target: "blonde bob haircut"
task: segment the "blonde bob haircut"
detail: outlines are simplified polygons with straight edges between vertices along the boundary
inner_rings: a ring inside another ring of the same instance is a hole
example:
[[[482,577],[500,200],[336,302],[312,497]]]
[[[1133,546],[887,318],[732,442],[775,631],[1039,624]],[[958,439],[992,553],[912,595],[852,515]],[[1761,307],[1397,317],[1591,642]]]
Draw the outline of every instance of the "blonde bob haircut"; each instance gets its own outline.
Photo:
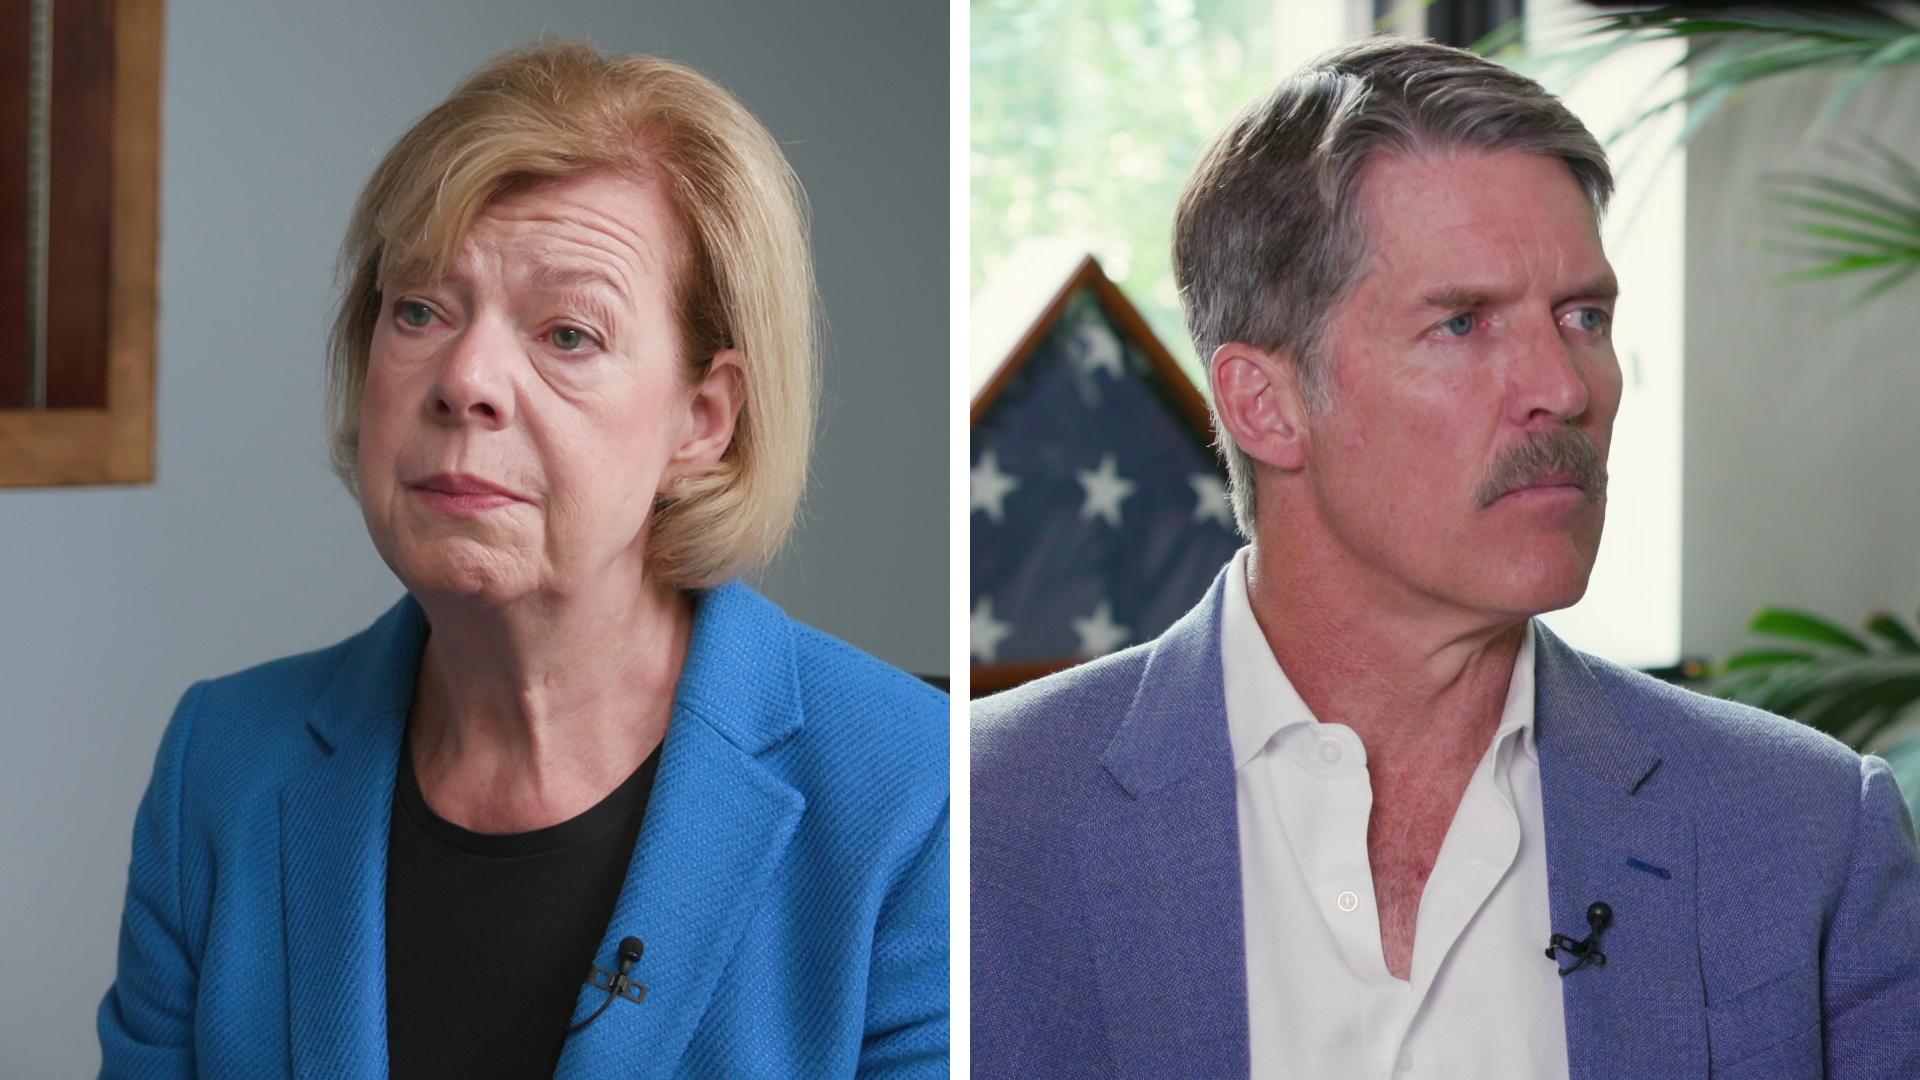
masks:
[[[807,478],[819,381],[815,291],[804,193],[772,136],[735,97],[692,69],[647,56],[605,57],[587,43],[559,40],[510,51],[488,62],[402,136],[381,161],[357,201],[341,252],[342,293],[328,344],[328,410],[331,467],[356,497],[361,403],[384,280],[399,274],[436,280],[448,273],[475,217],[497,198],[548,182],[602,169],[661,184],[686,242],[675,275],[678,336],[689,381],[703,378],[715,353],[733,347],[741,353],[744,399],[730,446],[715,468],[656,494],[647,538],[649,571],[666,585],[702,589],[763,566],[776,554],[792,525]]]

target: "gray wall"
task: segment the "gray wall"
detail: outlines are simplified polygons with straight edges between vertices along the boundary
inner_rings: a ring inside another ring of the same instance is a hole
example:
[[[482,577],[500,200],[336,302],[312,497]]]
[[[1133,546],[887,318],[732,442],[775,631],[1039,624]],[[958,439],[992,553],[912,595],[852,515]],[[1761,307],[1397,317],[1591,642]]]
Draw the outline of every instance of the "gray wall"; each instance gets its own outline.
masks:
[[[609,50],[655,52],[702,68],[742,97],[781,139],[813,200],[817,260],[830,332],[825,420],[806,521],[793,551],[763,583],[793,614],[917,672],[947,671],[947,7],[873,0],[827,5],[587,2],[191,2],[169,4],[164,117],[158,483],[134,488],[0,492],[0,1003],[0,1077],[87,1076],[99,1068],[92,1013],[111,976],[132,819],[165,718],[190,681],[332,642],[364,626],[401,592],[366,540],[357,511],[322,465],[320,350],[336,245],[356,189],[390,141],[488,55],[542,32],[590,36]]]
[[[1920,423],[1920,346],[1913,331],[1920,278],[1855,312],[1836,312],[1868,279],[1779,287],[1766,279],[1806,264],[1760,249],[1770,211],[1754,199],[1752,179],[1771,169],[1834,170],[1828,140],[1867,131],[1911,158],[1920,158],[1920,77],[1905,69],[1870,84],[1836,121],[1809,137],[1809,125],[1842,77],[1811,77],[1763,88],[1704,127],[1688,151],[1682,642],[1687,655],[1720,656],[1750,640],[1742,627],[1762,603],[1809,608],[1856,626],[1874,609],[1892,608],[1911,619],[1920,602]]]

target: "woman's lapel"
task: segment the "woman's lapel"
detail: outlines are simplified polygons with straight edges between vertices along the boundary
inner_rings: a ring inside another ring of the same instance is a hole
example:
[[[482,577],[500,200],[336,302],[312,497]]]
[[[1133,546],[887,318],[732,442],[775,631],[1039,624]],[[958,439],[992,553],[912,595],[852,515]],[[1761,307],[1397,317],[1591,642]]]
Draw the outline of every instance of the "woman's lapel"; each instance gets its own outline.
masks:
[[[612,971],[621,939],[641,937],[646,952],[633,974],[650,989],[643,1004],[617,1000],[592,1025],[568,1039],[556,1076],[596,1076],[616,1062],[621,1075],[671,1075],[782,858],[805,805],[800,793],[759,760],[759,755],[794,735],[802,726],[792,624],[774,605],[739,584],[703,594],[643,830],[595,963]],[[342,1078],[386,1075],[385,883],[392,798],[402,732],[426,628],[418,606],[406,599],[365,634],[309,717],[313,733],[326,754],[281,793],[282,865],[292,1060],[296,1077]],[[586,1019],[607,996],[582,984],[574,1020]]]
[[[795,735],[802,723],[792,624],[775,606],[742,586],[732,585],[703,594],[656,781],[625,883],[595,958],[599,968],[616,971],[619,942],[630,935],[644,941],[644,956],[631,974],[648,989],[644,1001],[616,1000],[589,1026],[568,1038],[555,1077],[673,1075],[754,913],[759,909],[804,809],[803,796],[759,759],[762,753]],[[572,1022],[583,1021],[608,1000],[606,991],[583,986]]]
[[[385,939],[385,885],[391,808],[400,742],[426,628],[420,609],[409,598],[394,607],[361,638],[309,715],[309,725],[325,756],[286,787],[281,794],[281,857],[290,1049],[294,1076],[318,1078],[384,1077],[387,1073]]]

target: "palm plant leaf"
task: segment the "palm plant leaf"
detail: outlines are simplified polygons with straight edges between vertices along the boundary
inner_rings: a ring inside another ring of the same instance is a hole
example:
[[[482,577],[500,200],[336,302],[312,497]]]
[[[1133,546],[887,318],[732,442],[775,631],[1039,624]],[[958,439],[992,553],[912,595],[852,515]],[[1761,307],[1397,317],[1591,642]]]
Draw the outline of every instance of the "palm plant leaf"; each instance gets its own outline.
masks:
[[[1610,146],[1667,111],[1684,107],[1686,116],[1667,152],[1686,145],[1724,107],[1750,86],[1785,74],[1842,69],[1851,73],[1830,95],[1811,126],[1816,132],[1832,120],[1869,80],[1892,69],[1920,63],[1920,25],[1911,6],[1876,0],[1818,6],[1747,4],[1721,8],[1676,3],[1602,14],[1585,21],[1577,44],[1525,59],[1521,64],[1545,81],[1573,82],[1612,56],[1651,42],[1679,42],[1683,53],[1666,71],[1679,76],[1683,89],[1643,106],[1607,140]],[[1870,302],[1920,273],[1920,167],[1869,136],[1862,139],[1853,157],[1880,181],[1876,184],[1855,183],[1840,176],[1800,173],[1769,177],[1762,195],[1789,213],[1785,231],[1804,246],[1772,247],[1810,258],[1813,264],[1775,278],[1778,283],[1795,283],[1862,274],[1872,279],[1851,299],[1850,307]]]
[[[1897,651],[1911,653],[1920,653],[1920,640],[1890,613],[1883,612],[1873,615],[1867,622],[1867,629],[1874,634],[1891,643]]]
[[[1729,656],[1699,688],[1723,697],[1792,717],[1864,750],[1920,712],[1920,637],[1890,613],[1876,613],[1866,622],[1867,636],[1861,637],[1820,616],[1786,609],[1764,608],[1749,625],[1752,632],[1789,641],[1797,647],[1752,649]]]
[[[1920,27],[1891,4],[1859,3],[1820,10],[1774,5],[1750,5],[1712,10],[1688,5],[1665,5],[1599,16],[1589,22],[1587,31],[1602,43],[1580,49],[1571,66],[1579,72],[1616,53],[1652,41],[1680,41],[1686,50],[1671,69],[1685,74],[1684,90],[1651,106],[1626,125],[1622,132],[1683,103],[1691,106],[1682,144],[1739,90],[1763,80],[1789,73],[1835,69],[1854,72],[1827,102],[1815,126],[1836,115],[1870,77],[1890,67],[1920,62]]]
[[[1879,272],[1880,277],[1854,299],[1856,305],[1869,302],[1920,272],[1920,168],[1869,136],[1852,145],[1852,156],[1874,172],[1868,183],[1804,172],[1768,174],[1761,182],[1761,198],[1784,211],[1781,230],[1795,242],[1768,246],[1815,259],[1815,264],[1777,277],[1779,282],[1801,282],[1852,274]]]
[[[1728,673],[1770,667],[1814,659],[1817,654],[1804,650],[1768,649],[1746,651],[1733,655],[1722,663],[1721,670]]]
[[[1838,625],[1819,616],[1809,613],[1779,608],[1763,608],[1749,624],[1749,630],[1755,633],[1788,638],[1812,644],[1833,647],[1864,654],[1871,650],[1864,641]]]

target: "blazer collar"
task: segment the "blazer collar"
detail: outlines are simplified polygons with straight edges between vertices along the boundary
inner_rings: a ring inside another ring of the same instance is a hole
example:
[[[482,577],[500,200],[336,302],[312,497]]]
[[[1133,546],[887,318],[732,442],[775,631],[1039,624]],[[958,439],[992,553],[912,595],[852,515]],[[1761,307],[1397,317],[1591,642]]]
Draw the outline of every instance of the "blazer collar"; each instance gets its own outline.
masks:
[[[386,1074],[385,884],[391,808],[400,744],[427,627],[421,608],[408,596],[346,646],[345,658],[307,716],[307,722],[325,755],[281,791],[281,864],[292,1075],[304,1078],[382,1076]]]
[[[1606,902],[1613,911],[1613,924],[1602,936],[1606,967],[1584,967],[1561,980],[1571,1080],[1640,1076],[1707,1077],[1704,989],[1698,935],[1696,856],[1692,810],[1674,784],[1661,782],[1660,757],[1640,736],[1581,655],[1536,622],[1536,717],[1547,850],[1551,926],[1559,933],[1584,939],[1589,931],[1585,911],[1593,902]]]
[[[590,1026],[568,1038],[555,1074],[559,1080],[604,1076],[610,1071],[644,1077],[673,1076],[781,862],[806,800],[760,757],[803,726],[792,623],[775,606],[742,585],[733,585],[704,594],[649,807],[613,916],[596,953],[596,966],[614,972],[621,939],[640,937],[646,950],[631,975],[649,989],[644,1001],[617,1000]],[[571,1023],[582,1022],[607,1000],[607,991],[582,986]]]
[[[1102,765],[1128,793],[1138,799],[1186,780],[1200,769],[1220,765],[1219,753],[1224,749],[1229,774],[1232,767],[1232,750],[1228,735],[1220,653],[1220,619],[1229,564],[1217,576],[1203,599],[1151,644],[1133,701],[1101,758]]]
[[[410,707],[421,654],[428,632],[428,624],[420,605],[410,595],[404,596],[367,629],[348,642],[345,658],[309,712],[306,721],[325,749],[331,751],[352,738],[363,724],[406,714]]]
[[[1244,939],[1233,758],[1225,714],[1218,643],[1224,575],[1217,578],[1205,599],[1150,646],[1133,701],[1099,760],[1120,789],[1097,803],[1079,826],[1075,865],[1088,906],[1088,922],[1111,1063],[1118,1076],[1247,1075],[1248,1041]]]
[[[1078,867],[1086,897],[1111,1054],[1121,1075],[1144,1077],[1193,1071],[1199,1061],[1211,1075],[1244,1075],[1247,1070],[1247,1014],[1235,779],[1221,677],[1219,633],[1224,578],[1217,578],[1205,598],[1151,645],[1130,707],[1101,755],[1101,764],[1127,796],[1091,814],[1080,829]],[[1614,909],[1614,924],[1602,938],[1609,966],[1584,968],[1561,983],[1572,1080],[1633,1076],[1705,1077],[1707,1068],[1696,905],[1694,838],[1690,808],[1656,779],[1661,759],[1620,712],[1583,657],[1536,621],[1535,712],[1548,851],[1551,926],[1584,938],[1587,906],[1602,899]]]
[[[1661,758],[1617,711],[1612,700],[1592,672],[1584,657],[1535,619],[1536,658],[1535,663],[1536,713],[1549,713],[1546,729],[1536,733],[1542,745],[1551,737],[1557,758],[1601,784],[1631,797],[1658,769]]]
[[[738,582],[702,593],[645,824],[595,963],[612,970],[621,938],[642,937],[647,951],[633,974],[652,989],[645,1003],[614,1002],[596,1022],[568,1040],[556,1076],[598,1075],[616,1061],[624,1074],[671,1075],[791,837],[805,800],[757,757],[803,727],[792,624],[777,607]],[[289,784],[281,795],[282,871],[293,1072],[302,1078],[386,1075],[385,878],[392,797],[402,733],[428,625],[417,603],[406,597],[348,647],[346,658],[307,719],[326,755]],[[574,1020],[584,1019],[605,997],[583,986]]]

